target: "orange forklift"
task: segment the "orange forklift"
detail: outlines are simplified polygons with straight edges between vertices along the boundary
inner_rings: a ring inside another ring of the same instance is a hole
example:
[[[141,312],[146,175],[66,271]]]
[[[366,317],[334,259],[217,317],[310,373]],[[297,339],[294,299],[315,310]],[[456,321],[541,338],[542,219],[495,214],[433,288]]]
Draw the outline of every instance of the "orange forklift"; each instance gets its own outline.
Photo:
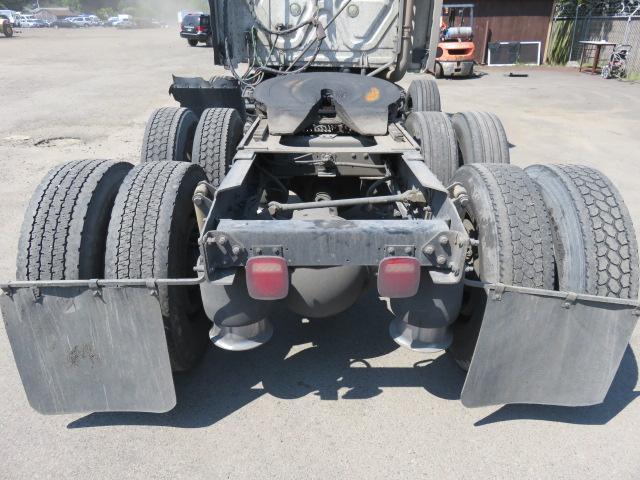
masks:
[[[440,42],[437,49],[434,74],[437,78],[448,77],[468,77],[473,75],[475,47],[473,40],[473,4],[444,4],[442,13],[440,31]]]

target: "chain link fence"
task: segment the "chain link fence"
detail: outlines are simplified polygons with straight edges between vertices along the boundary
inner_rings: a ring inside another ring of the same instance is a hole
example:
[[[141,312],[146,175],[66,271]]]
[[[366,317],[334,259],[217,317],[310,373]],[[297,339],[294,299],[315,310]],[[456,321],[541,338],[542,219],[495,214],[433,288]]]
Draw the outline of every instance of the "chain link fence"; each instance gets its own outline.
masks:
[[[579,42],[601,40],[612,43],[632,45],[627,60],[627,71],[631,76],[640,74],[640,1],[630,1],[581,3],[575,2],[559,2],[556,6],[551,28],[547,62],[554,64],[562,64],[579,61],[582,53],[583,45]],[[607,63],[613,47],[606,47],[602,49],[601,62]]]

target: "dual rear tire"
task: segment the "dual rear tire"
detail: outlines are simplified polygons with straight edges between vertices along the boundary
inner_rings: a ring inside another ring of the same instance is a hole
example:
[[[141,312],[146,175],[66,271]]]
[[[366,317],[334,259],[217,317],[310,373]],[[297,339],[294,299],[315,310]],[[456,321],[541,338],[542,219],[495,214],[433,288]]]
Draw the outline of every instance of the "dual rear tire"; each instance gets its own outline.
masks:
[[[237,110],[229,108],[210,108],[205,110],[199,120],[194,112],[186,108],[164,107],[153,112],[147,124],[144,136],[141,158],[141,162],[156,161],[174,161],[191,162],[201,166],[205,171],[207,180],[217,188],[230,168],[238,145],[242,137],[244,124]]]
[[[147,162],[134,167],[130,163],[99,160],[83,160],[63,164],[50,171],[35,191],[27,208],[20,238],[16,277],[20,280],[68,280],[104,278],[188,278],[196,276],[193,270],[199,256],[198,239],[199,235],[192,203],[192,196],[197,184],[206,178],[202,167],[184,162]],[[159,286],[158,293],[172,368],[176,371],[186,370],[194,366],[209,344],[208,330],[211,324],[204,312],[199,287],[173,287]]]
[[[407,118],[405,126],[410,133],[420,146],[423,158],[429,168],[445,186],[449,186],[452,182],[454,174],[460,166],[474,164],[510,164],[509,145],[504,128],[496,115],[485,112],[469,112],[457,113],[452,116],[439,112],[413,112]]]
[[[459,213],[470,237],[478,241],[476,247],[472,247],[468,256],[471,273],[466,277],[484,282],[630,299],[638,298],[639,282],[638,248],[630,215],[620,195],[607,178],[596,170],[581,166],[566,165],[532,166],[525,170],[506,164],[474,164],[461,167],[452,179],[467,190],[469,201],[465,207],[459,207]],[[486,298],[484,289],[468,288],[465,292],[461,314],[454,326],[454,341],[449,350],[458,364],[465,370],[469,367],[480,329]]]

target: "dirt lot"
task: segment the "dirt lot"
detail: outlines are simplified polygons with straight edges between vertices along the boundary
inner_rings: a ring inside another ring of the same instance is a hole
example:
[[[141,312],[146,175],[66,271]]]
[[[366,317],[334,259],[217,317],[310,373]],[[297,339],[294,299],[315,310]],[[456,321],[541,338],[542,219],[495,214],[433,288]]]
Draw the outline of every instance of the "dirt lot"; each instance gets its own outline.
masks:
[[[640,334],[637,330],[604,405],[587,408],[516,406],[467,410],[458,401],[464,376],[447,356],[431,357],[397,348],[386,333],[389,315],[372,296],[334,320],[303,324],[291,314],[275,319],[277,333],[269,345],[243,355],[211,349],[201,366],[191,373],[177,376],[178,406],[168,414],[95,414],[86,416],[42,417],[28,407],[5,333],[0,331],[0,446],[3,478],[123,478],[176,477],[241,478],[269,477],[284,478],[447,478],[636,478],[640,469],[640,409],[637,360],[640,349]],[[214,71],[208,49],[188,47],[173,29],[157,31],[120,31],[100,29],[84,31],[27,31],[13,39],[0,38],[2,104],[0,111],[0,278],[13,278],[18,234],[27,200],[43,174],[58,162],[89,157],[122,158],[136,162],[146,119],[153,108],[173,103],[167,92],[172,73],[209,77]],[[505,78],[509,70],[492,70],[477,80],[440,81],[445,111],[492,110],[502,118],[510,138],[513,162],[522,166],[538,162],[585,163],[599,168],[613,179],[625,196],[638,229],[640,225],[640,135],[640,87],[572,72],[547,69],[528,70],[529,78]]]

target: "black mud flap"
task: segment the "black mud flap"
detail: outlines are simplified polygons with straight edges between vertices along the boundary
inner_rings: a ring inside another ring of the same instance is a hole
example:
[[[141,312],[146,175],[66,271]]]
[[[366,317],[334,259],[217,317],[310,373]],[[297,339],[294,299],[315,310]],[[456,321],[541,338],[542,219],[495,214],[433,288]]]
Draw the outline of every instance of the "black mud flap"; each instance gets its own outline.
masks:
[[[632,301],[498,285],[484,285],[487,295],[485,312],[467,377],[462,391],[461,402],[468,407],[473,407],[517,403],[581,406],[593,405],[603,402],[629,342],[640,312],[638,304]]]
[[[91,289],[84,287],[47,287],[38,289],[26,288],[13,290],[9,295],[0,295],[0,305],[8,336],[23,385],[31,406],[40,413],[51,414],[121,411],[165,412],[175,407],[176,399],[162,317],[158,301],[145,287]]]
[[[193,78],[173,76],[173,83],[168,91],[182,107],[188,108],[195,112],[198,116],[202,115],[203,111],[208,108],[233,108],[237,110],[243,120],[246,120],[246,113],[245,104],[239,84],[236,80],[231,78],[219,77],[208,81],[198,77]]]

